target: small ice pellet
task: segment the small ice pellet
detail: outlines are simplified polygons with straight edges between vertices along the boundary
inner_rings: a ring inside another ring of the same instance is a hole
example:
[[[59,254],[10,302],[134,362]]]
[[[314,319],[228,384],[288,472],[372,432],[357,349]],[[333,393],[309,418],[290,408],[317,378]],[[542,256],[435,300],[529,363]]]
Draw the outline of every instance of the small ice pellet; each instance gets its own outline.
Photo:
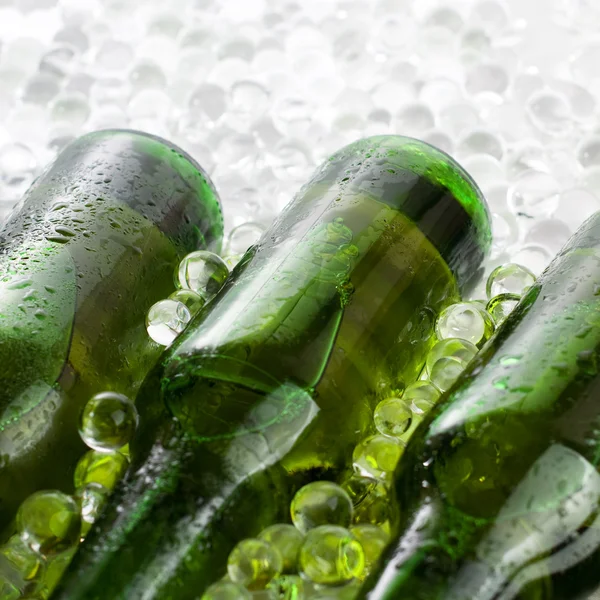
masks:
[[[532,223],[524,237],[524,242],[538,244],[548,248],[549,251],[555,254],[563,247],[573,232],[569,226],[561,220],[555,219],[543,219]]]
[[[467,363],[477,354],[478,350],[477,346],[467,340],[456,338],[449,338],[438,341],[430,351],[427,358],[426,368],[430,378],[435,368],[436,363],[442,358],[453,357]]]
[[[585,168],[595,167],[600,166],[600,135],[594,134],[583,138],[583,139],[579,144],[577,150],[577,156],[580,164]]]
[[[503,323],[520,301],[520,296],[516,294],[505,293],[494,296],[490,299],[486,306],[486,310],[490,313],[497,327]]]
[[[83,125],[87,120],[90,114],[90,108],[88,100],[83,93],[75,92],[65,92],[55,98],[51,108],[51,120],[55,123],[67,123],[74,127]]]
[[[524,294],[535,282],[536,277],[529,269],[519,264],[510,263],[499,266],[491,272],[487,280],[486,289],[488,300],[497,295],[508,293],[520,296]]]
[[[375,435],[367,438],[358,444],[355,448],[353,454],[353,465],[356,472],[367,477],[372,477],[376,479],[386,480],[390,478],[404,450],[404,443],[394,438],[382,435]]]
[[[430,380],[441,392],[445,392],[450,389],[455,382],[465,369],[468,363],[458,358],[451,356],[445,356],[436,361],[430,372]]]
[[[0,148],[0,178],[4,184],[17,189],[21,189],[30,185],[38,168],[37,162],[33,153],[29,147],[21,143],[14,143],[5,145]]]
[[[489,153],[478,153],[476,154],[471,154],[462,161],[464,167],[471,175],[477,184],[484,192],[501,184],[505,181],[506,177],[505,171],[500,161]]]
[[[412,415],[410,408],[405,401],[400,398],[391,397],[382,401],[376,406],[374,413],[374,422],[377,429],[381,434],[395,437],[399,437],[407,431],[411,425]]]
[[[365,558],[362,546],[350,531],[342,527],[331,525],[324,525],[311,530],[307,535],[300,552],[300,572],[306,578],[317,584],[334,585],[342,584],[362,575],[365,565]]]
[[[456,154],[459,159],[476,154],[480,154],[489,155],[498,160],[501,160],[503,156],[503,148],[502,143],[498,136],[490,132],[483,129],[477,129],[466,134],[457,142]]]
[[[185,304],[177,300],[167,299],[158,302],[152,306],[148,312],[146,319],[146,326],[149,336],[157,343],[164,346],[169,346],[184,329],[191,319],[191,315],[190,311]]]
[[[306,592],[307,593],[308,582],[305,582],[301,576],[293,574],[288,575],[281,575],[273,579],[267,586],[264,600],[307,600]]]
[[[533,126],[537,128],[541,133],[557,137],[569,135],[574,125],[572,117],[571,108],[568,101],[562,94],[549,90],[541,90],[533,94],[527,102],[526,111],[528,117]]]
[[[81,537],[85,538],[87,534],[96,520],[108,498],[109,492],[105,487],[98,483],[90,483],[75,491],[74,497],[80,507],[82,523],[81,532]]]
[[[258,538],[267,542],[278,551],[282,559],[282,573],[295,573],[299,551],[303,541],[303,535],[296,526],[285,524],[276,524],[267,528],[260,533]]]
[[[70,548],[78,542],[81,525],[81,521],[79,508],[72,497],[58,491],[40,491],[29,496],[21,505],[16,517],[17,529],[21,537],[34,551],[38,552],[43,556],[48,556],[62,552]]]
[[[249,538],[238,543],[230,554],[227,563],[227,571],[232,581],[244,586],[250,590],[257,590],[262,589],[275,577],[280,574],[283,566],[282,558],[278,551],[270,544],[264,540]]]
[[[528,269],[533,273],[542,273],[544,269],[548,266],[553,257],[552,253],[545,247],[538,244],[532,244],[526,244],[515,250],[515,252],[510,255],[510,261],[520,265]]]
[[[125,472],[129,463],[127,458],[121,452],[99,452],[95,450],[90,450],[79,460],[76,466],[74,476],[74,487],[78,489],[92,483],[96,483],[101,485],[108,490],[112,490]]]
[[[179,289],[170,295],[169,299],[183,303],[188,309],[192,317],[206,304],[205,299],[194,291],[187,289]]]
[[[475,345],[480,345],[490,337],[494,330],[493,322],[489,316],[481,306],[475,302],[465,302],[451,305],[445,309],[439,316],[436,323],[435,329],[438,339],[443,340],[450,338],[458,338],[469,342]]]
[[[416,414],[422,414],[422,413],[419,407],[422,406],[421,402],[424,402],[432,406],[436,403],[440,396],[440,391],[427,380],[420,380],[407,387],[404,393],[403,397],[407,402],[411,401],[411,410]]]
[[[397,114],[394,125],[396,133],[408,136],[417,136],[430,129],[435,125],[435,118],[430,108],[426,105],[422,103],[412,103],[400,109]]]
[[[124,395],[109,391],[96,394],[86,404],[80,417],[79,432],[82,439],[87,446],[95,450],[107,452],[117,450],[129,443],[135,432],[138,421],[138,415],[134,404]]]
[[[508,198],[508,207],[514,214],[537,218],[551,215],[558,205],[560,184],[552,174],[539,170],[528,169],[523,172],[509,189]]]
[[[230,234],[227,241],[226,252],[227,255],[242,255],[247,251],[249,247],[255,244],[260,238],[264,232],[264,228],[257,223],[249,222],[238,226],[233,229]]]
[[[209,586],[202,596],[200,600],[252,600],[252,594],[242,585],[229,581],[220,581]]]
[[[368,575],[377,564],[380,557],[388,544],[390,537],[388,533],[381,527],[373,524],[359,524],[351,527],[350,531],[362,546],[365,557],[365,569],[362,575],[364,577]]]
[[[208,302],[216,295],[223,285],[229,274],[229,269],[223,260],[217,255],[211,252],[201,250],[189,254],[182,260],[175,273],[175,283],[179,288],[192,290],[203,298]],[[183,314],[182,319],[186,318]]]
[[[351,524],[353,513],[353,506],[348,494],[338,485],[332,482],[324,481],[318,481],[303,486],[295,495],[291,504],[291,514],[292,522],[300,532],[304,534],[315,527],[328,524],[346,527]]]
[[[471,95],[475,95],[487,92],[491,92],[496,94],[501,95],[507,90],[509,83],[509,77],[505,68],[501,65],[490,63],[482,63],[473,66],[466,74],[465,88]]]

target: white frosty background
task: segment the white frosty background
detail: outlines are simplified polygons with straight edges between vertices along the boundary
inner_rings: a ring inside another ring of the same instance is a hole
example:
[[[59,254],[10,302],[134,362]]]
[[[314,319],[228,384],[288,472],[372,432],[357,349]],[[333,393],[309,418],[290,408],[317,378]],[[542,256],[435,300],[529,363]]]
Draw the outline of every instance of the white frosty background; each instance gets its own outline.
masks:
[[[583,219],[600,207],[600,138],[597,134],[600,85],[600,2],[596,0],[446,0],[297,0],[0,0],[0,214],[5,214],[38,172],[70,139],[84,132],[105,127],[134,127],[168,137],[195,156],[212,175],[224,202],[228,230],[249,221],[265,227],[319,162],[331,152],[361,136],[382,133],[401,133],[426,139],[457,157],[476,179],[488,197],[494,216],[494,249],[487,270],[502,262],[517,261],[539,272]],[[238,230],[237,245],[249,243],[261,227]]]

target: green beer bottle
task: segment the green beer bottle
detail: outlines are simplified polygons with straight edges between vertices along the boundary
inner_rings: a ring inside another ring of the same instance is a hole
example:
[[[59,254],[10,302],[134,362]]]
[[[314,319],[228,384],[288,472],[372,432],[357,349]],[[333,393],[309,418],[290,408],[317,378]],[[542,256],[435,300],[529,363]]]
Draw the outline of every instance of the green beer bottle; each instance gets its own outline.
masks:
[[[158,357],[161,349],[148,341],[143,319],[150,305],[172,292],[173,270],[183,255],[198,248],[219,247],[222,234],[222,218],[216,192],[204,171],[180,150],[161,139],[141,133],[115,130],[88,134],[70,144],[32,186],[0,229],[0,457],[0,524],[6,527],[22,500],[40,488],[72,490],[74,465],[86,449],[78,435],[78,420],[82,407],[92,395],[109,389],[133,398],[148,370]]]
[[[411,440],[397,472],[396,486],[402,508],[401,536],[391,545],[381,572],[367,583],[360,597],[381,600],[408,598],[415,600],[582,600],[600,584],[600,385],[600,213],[595,214],[575,234],[472,363],[443,402],[438,405]]]
[[[224,574],[228,554],[236,543],[275,522],[289,519],[289,504],[297,488],[317,478],[335,478],[350,462],[353,448],[372,424],[372,411],[381,395],[416,379],[434,339],[433,325],[436,314],[458,298],[459,290],[470,285],[490,242],[487,208],[469,176],[447,156],[422,142],[398,136],[381,136],[358,141],[333,155],[301,190],[257,245],[248,250],[219,294],[198,314],[153,370],[137,395],[141,424],[132,444],[132,475],[120,488],[66,575],[57,597],[67,600],[134,599],[185,600],[199,598],[207,586]]]

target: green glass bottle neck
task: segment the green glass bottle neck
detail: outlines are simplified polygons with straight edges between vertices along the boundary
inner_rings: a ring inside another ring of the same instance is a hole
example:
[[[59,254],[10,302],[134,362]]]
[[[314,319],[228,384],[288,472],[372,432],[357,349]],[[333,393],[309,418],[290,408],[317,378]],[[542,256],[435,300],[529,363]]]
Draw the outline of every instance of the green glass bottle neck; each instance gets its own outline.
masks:
[[[223,230],[223,219],[217,193],[211,180],[199,164],[180,148],[161,138],[140,132],[128,130],[102,130],[80,137],[67,146],[27,192],[16,213],[28,218],[31,212],[43,216],[50,206],[62,200],[69,206],[75,203],[81,204],[80,210],[90,211],[98,200],[126,205],[153,223],[168,237],[182,254],[198,248],[207,248],[219,252]],[[20,219],[11,218],[6,225],[11,236],[22,228]]]
[[[491,245],[491,233],[490,216],[486,203],[478,187],[466,171],[448,155],[421,141],[401,136],[389,135],[363,139],[344,148],[332,156],[329,161],[316,175],[313,182],[318,182],[321,178],[330,174],[331,165],[339,165],[338,177],[340,188],[352,187],[358,192],[367,194],[401,211],[414,222],[431,241],[457,278],[461,290],[465,291],[471,287],[478,274],[478,270]]]

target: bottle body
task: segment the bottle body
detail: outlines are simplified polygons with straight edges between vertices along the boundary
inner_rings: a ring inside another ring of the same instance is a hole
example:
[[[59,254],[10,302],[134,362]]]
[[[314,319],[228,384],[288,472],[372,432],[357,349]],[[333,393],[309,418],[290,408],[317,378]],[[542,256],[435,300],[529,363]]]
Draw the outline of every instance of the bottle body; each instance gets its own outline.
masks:
[[[402,534],[388,552],[388,563],[365,587],[362,597],[382,599],[409,597],[418,600],[483,600],[519,598],[553,600],[583,597],[598,586],[600,553],[597,512],[600,505],[600,487],[597,424],[600,418],[600,379],[597,368],[600,343],[600,212],[586,222],[525,296],[518,308],[495,334],[446,398],[412,440],[397,475],[397,488],[404,511]]]
[[[0,478],[0,522],[5,526],[22,500],[37,489],[50,488],[71,489],[74,466],[85,449],[77,433],[79,413],[87,400],[96,393],[110,389],[134,397],[146,373],[161,351],[148,342],[143,316],[152,303],[170,293],[173,270],[182,256],[202,245],[218,245],[223,231],[216,191],[200,167],[180,151],[158,138],[128,131],[104,131],[87,135],[73,142],[37,180],[0,230],[0,261],[2,265],[0,323],[0,369],[3,387],[0,393],[0,451],[6,460]]]
[[[372,409],[382,395],[415,379],[433,342],[434,315],[458,297],[459,287],[478,266],[488,241],[487,216],[475,186],[449,159],[426,145],[406,138],[384,136],[361,141],[335,154],[294,199],[258,244],[249,250],[217,297],[200,313],[166,354],[140,390],[140,428],[132,447],[136,472],[117,494],[118,513],[109,512],[97,527],[95,549],[83,549],[64,585],[64,598],[194,598],[223,572],[227,555],[237,541],[278,520],[289,520],[288,505],[296,489],[313,479],[336,476],[348,465],[355,444],[371,425]],[[438,178],[425,167],[441,166],[453,171],[454,181]],[[482,220],[477,225],[458,195],[466,193]],[[471,271],[452,271],[466,253],[471,256]],[[424,169],[414,167],[415,152],[421,153]]]

